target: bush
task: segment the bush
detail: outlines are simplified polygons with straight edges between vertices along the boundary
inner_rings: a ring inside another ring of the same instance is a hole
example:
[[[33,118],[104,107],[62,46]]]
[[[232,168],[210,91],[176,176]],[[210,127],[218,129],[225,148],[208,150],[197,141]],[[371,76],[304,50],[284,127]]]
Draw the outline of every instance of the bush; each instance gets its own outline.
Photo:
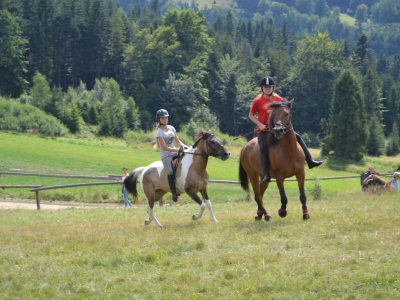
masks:
[[[140,130],[136,131],[128,131],[123,134],[123,137],[126,142],[128,146],[133,147],[139,145],[137,144],[146,143],[155,143],[155,132],[153,131],[147,131]]]
[[[311,195],[314,201],[315,200],[320,200],[322,197],[322,186],[319,179],[315,179],[313,182],[313,186],[307,189],[308,191]]]
[[[10,130],[14,131],[25,132],[28,130],[46,135],[55,136],[62,136],[68,133],[68,129],[56,118],[47,114],[41,110],[28,104],[22,104],[0,99],[0,130]]]

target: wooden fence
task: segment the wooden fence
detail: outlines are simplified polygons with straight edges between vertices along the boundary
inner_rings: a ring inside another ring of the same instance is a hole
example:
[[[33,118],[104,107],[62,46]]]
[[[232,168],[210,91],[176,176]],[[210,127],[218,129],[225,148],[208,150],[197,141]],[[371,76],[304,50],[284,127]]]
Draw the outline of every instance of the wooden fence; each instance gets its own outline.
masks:
[[[39,192],[45,190],[65,188],[78,187],[84,186],[107,185],[121,184],[121,182],[114,181],[122,176],[118,175],[98,176],[78,175],[49,174],[30,173],[18,172],[0,172],[0,179],[3,174],[6,175],[29,176],[49,177],[68,178],[95,179],[113,180],[113,182],[99,182],[87,183],[69,184],[52,186],[30,185],[6,185],[0,186],[3,190],[6,188],[30,188],[30,192],[35,192],[36,198],[37,209],[40,209],[40,203]],[[305,181],[314,180],[332,180],[341,179],[356,178],[360,178],[360,175],[352,175],[350,176],[322,177],[323,178],[306,178]],[[233,184],[239,184],[239,181],[219,180],[210,180],[208,181],[214,183]],[[390,177],[394,173],[381,173],[380,176],[386,176]],[[284,181],[297,181],[297,178],[289,178]],[[272,182],[276,182],[273,179]]]

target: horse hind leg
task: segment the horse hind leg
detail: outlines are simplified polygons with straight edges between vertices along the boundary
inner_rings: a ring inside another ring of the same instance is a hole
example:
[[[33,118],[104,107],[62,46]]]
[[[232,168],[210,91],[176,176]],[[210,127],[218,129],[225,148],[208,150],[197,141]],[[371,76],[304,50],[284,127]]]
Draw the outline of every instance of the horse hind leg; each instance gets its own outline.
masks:
[[[146,210],[149,216],[148,217],[145,221],[145,225],[149,225],[152,221],[154,221],[158,227],[162,228],[163,227],[162,225],[155,216],[154,213],[154,205],[155,201],[157,201],[163,196],[161,194],[154,191],[153,192],[151,188],[144,188],[144,193],[148,204]]]
[[[153,221],[157,224],[156,225],[160,227],[161,228],[163,227],[161,223],[160,223],[156,217],[155,217],[153,208],[152,208],[148,205],[146,210],[149,216],[145,221],[145,225],[147,226],[148,225]]]
[[[260,221],[264,216],[264,220],[268,222],[269,221],[271,220],[271,217],[263,205],[263,197],[264,193],[268,186],[268,183],[262,183],[260,184],[259,180],[261,180],[258,175],[254,172],[254,173],[249,175],[249,179],[250,179],[254,195],[254,199],[256,202],[258,207],[257,210],[257,214],[254,218],[255,221]]]

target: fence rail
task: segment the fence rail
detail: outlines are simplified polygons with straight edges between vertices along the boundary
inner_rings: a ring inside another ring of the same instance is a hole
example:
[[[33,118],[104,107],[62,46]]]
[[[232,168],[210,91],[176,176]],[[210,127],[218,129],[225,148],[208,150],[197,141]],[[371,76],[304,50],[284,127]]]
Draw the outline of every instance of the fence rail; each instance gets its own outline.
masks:
[[[93,179],[99,179],[114,180],[114,182],[97,182],[87,183],[69,184],[52,186],[30,185],[6,185],[0,186],[2,189],[9,188],[30,188],[30,192],[35,192],[36,198],[37,209],[40,210],[40,203],[39,192],[45,190],[65,188],[78,187],[84,186],[107,185],[121,184],[121,182],[116,182],[115,179],[122,176],[117,175],[99,176],[75,175],[53,174],[28,173],[22,172],[0,172],[0,179],[2,174],[7,175],[32,176],[48,177],[63,178],[70,178]],[[306,181],[313,180],[334,180],[339,179],[360,178],[360,175],[353,175],[349,176],[324,177],[318,178],[305,178]],[[209,180],[210,183],[237,184],[239,184],[239,181],[221,180]],[[393,173],[381,173],[380,176],[392,176]],[[297,178],[289,178],[284,181],[297,181]],[[274,178],[271,182],[275,182]]]

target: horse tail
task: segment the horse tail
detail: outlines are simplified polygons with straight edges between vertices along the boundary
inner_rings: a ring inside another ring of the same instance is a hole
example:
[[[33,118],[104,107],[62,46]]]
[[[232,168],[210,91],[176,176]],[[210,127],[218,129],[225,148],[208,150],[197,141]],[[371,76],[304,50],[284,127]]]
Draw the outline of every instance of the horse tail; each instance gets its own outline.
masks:
[[[137,200],[138,194],[137,188],[138,178],[141,173],[144,169],[146,167],[139,167],[130,173],[125,179],[123,183],[127,191],[133,195],[134,200]]]
[[[243,168],[241,160],[240,159],[239,168],[239,178],[241,186],[244,191],[249,192],[249,182],[247,174],[244,168]]]

